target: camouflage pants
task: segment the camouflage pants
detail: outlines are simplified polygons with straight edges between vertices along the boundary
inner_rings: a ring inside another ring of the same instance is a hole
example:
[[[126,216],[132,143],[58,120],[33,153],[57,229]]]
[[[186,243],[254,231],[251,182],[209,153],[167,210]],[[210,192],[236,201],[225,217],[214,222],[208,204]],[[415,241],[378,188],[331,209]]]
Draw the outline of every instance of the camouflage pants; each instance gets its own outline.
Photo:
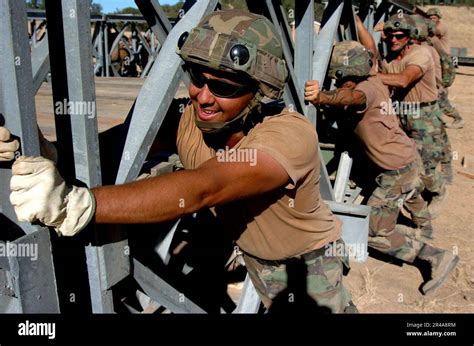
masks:
[[[302,296],[309,296],[312,303],[324,309],[328,308],[334,313],[343,313],[351,300],[350,294],[343,285],[343,261],[347,264],[347,259],[341,259],[341,257],[323,254],[314,258],[298,260],[306,267],[303,271],[298,271],[292,270],[292,261],[298,261],[294,259],[282,261],[262,261],[253,257],[244,254],[245,263],[251,279],[262,301],[266,308],[274,308],[278,301],[284,300],[286,304],[297,304],[302,298]],[[303,292],[299,291],[298,285],[303,287]],[[337,244],[343,244],[341,239]],[[333,245],[328,244],[328,249]]]
[[[405,131],[416,143],[424,167],[420,171],[421,178],[427,190],[434,194],[443,195],[445,190],[444,179],[436,168],[441,162],[445,150],[444,140],[442,136],[442,130],[443,126],[441,118],[442,115],[437,102],[432,105],[420,107],[419,114],[409,114],[402,117],[402,123]]]
[[[460,114],[459,113],[456,109],[450,102],[448,96],[448,89],[446,88],[439,92],[438,99],[439,106],[443,114],[452,118],[457,119],[461,118]]]
[[[418,173],[418,163],[415,161],[405,167],[397,171],[385,171],[379,174],[376,178],[376,182],[377,186],[370,197],[367,204],[372,207],[369,223],[369,238],[368,242],[369,246],[381,252],[411,263],[418,254],[424,243],[409,236],[400,230],[401,226],[396,224],[402,206],[405,205],[412,215],[412,219],[417,226],[420,227],[425,238],[430,238],[432,233],[431,217],[427,208],[427,204],[421,196],[423,186]]]
[[[452,151],[451,146],[448,135],[446,129],[444,125],[442,125],[441,129],[441,133],[440,140],[441,140],[440,144],[442,147],[441,163],[444,164],[451,164],[452,162]]]

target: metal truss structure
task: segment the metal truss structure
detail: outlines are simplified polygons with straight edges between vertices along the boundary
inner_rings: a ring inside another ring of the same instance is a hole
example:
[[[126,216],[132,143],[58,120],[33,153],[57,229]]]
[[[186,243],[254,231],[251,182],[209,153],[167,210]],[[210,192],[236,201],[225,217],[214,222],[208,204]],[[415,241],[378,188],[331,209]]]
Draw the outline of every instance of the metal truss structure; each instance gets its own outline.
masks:
[[[35,19],[47,20],[48,32],[40,39],[37,24],[30,24],[30,36],[28,32],[28,17],[25,2],[16,0],[0,1],[0,49],[3,55],[0,61],[0,125],[5,126],[21,140],[21,155],[36,155],[40,154],[34,96],[50,71],[54,102],[95,102],[94,75],[117,75],[118,71],[111,65],[108,29],[118,20],[126,22],[111,44],[114,49],[123,39],[124,27],[132,27],[134,43],[128,52],[133,55],[143,48],[151,57],[143,72],[147,77],[126,121],[127,133],[122,146],[117,145],[122,157],[115,180],[117,184],[133,181],[138,176],[181,81],[187,82],[179,57],[175,53],[176,43],[183,32],[191,30],[203,16],[215,10],[218,5],[217,0],[187,0],[183,6],[182,17],[172,25],[156,0],[135,0],[150,28],[148,41],[137,28],[139,23],[122,17],[94,18],[92,40],[89,2],[80,0],[46,1],[46,15]],[[59,240],[55,234],[40,226],[19,222],[9,201],[9,183],[11,176],[11,164],[3,164],[0,168],[0,244],[6,248],[24,244],[36,246],[38,256],[35,261],[15,255],[0,256],[0,312],[25,313],[63,312],[64,301],[72,294],[66,281],[71,279],[71,274],[61,281],[66,272],[74,271],[69,252],[75,253],[84,262],[76,276],[88,292],[84,305],[94,313],[116,313],[118,303],[114,297],[114,291],[126,278],[133,278],[154,302],[174,313],[205,313],[203,309],[186,297],[151,269],[130,254],[127,232],[119,226],[102,227],[91,225],[78,240]],[[359,1],[358,5],[348,0],[331,0],[326,4],[319,34],[314,31],[314,0],[295,0],[296,40],[292,41],[288,17],[279,0],[250,0],[246,3],[250,11],[267,16],[276,26],[281,36],[290,77],[284,92],[284,104],[306,115],[316,127],[321,115],[303,100],[304,82],[310,78],[324,83],[334,41],[358,38],[353,14],[357,11],[369,29],[395,11],[411,11],[415,10],[395,1]],[[102,184],[102,176],[96,114],[86,114],[85,110],[74,110],[68,114],[55,114],[59,158],[58,167],[67,182],[95,187]],[[355,204],[358,191],[347,188],[350,158],[341,159],[335,183],[331,183],[325,158],[332,149],[331,143],[322,143],[320,148],[321,164],[321,194],[335,214],[344,220],[343,238],[348,244],[367,242],[369,207]],[[258,312],[259,300],[247,275],[240,301],[234,312]],[[165,258],[176,224],[157,249]],[[380,36],[374,33],[375,40],[380,44]],[[362,255],[357,261],[364,261],[366,256]]]

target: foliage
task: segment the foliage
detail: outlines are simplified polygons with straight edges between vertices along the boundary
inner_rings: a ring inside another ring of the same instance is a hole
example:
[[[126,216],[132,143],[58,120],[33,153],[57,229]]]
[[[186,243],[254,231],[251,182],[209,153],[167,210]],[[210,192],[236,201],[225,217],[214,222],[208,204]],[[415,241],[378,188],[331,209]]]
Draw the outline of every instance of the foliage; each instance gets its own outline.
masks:
[[[45,8],[45,1],[47,0],[31,0],[26,2],[26,4],[27,8],[44,10]],[[90,8],[91,14],[98,15],[96,14],[101,15],[103,9],[101,4],[96,3],[92,0],[90,2]]]
[[[140,11],[138,8],[134,7],[127,7],[122,9],[117,9],[111,14],[126,14],[141,15]]]

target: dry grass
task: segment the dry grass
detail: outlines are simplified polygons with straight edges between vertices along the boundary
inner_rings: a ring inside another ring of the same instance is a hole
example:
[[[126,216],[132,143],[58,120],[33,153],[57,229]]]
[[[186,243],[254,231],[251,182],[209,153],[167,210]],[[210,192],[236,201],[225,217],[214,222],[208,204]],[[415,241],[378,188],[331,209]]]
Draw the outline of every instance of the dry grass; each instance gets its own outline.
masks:
[[[376,276],[379,271],[389,263],[384,263],[378,267],[371,271],[368,267],[365,267],[366,273],[364,274],[361,272],[360,274],[362,278],[363,282],[360,289],[361,294],[353,297],[353,300],[358,309],[362,309],[366,306],[377,304],[387,299],[382,296],[377,294],[377,288],[376,283],[377,281]]]

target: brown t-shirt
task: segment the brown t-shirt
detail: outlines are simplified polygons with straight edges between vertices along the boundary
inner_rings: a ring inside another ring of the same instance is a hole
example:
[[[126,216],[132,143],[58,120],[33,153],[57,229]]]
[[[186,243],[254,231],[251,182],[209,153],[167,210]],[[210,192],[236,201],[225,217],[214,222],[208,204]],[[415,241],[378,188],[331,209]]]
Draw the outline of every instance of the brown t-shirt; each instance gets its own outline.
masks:
[[[437,49],[441,49],[445,51],[448,55],[451,55],[451,53],[449,41],[448,30],[447,26],[443,24],[444,23],[438,21],[434,32],[434,36],[431,39],[433,44]]]
[[[406,69],[409,65],[415,65],[421,68],[423,74],[420,80],[413,83],[407,89],[396,89],[395,99],[407,102],[432,102],[438,98],[438,94],[436,86],[436,75],[434,62],[429,51],[426,46],[412,45],[402,59],[400,60],[395,59],[389,62],[385,59],[382,64],[382,71],[385,73],[400,73]]]
[[[268,260],[279,260],[302,254],[321,247],[340,238],[341,234],[340,226],[336,226],[335,217],[321,198],[319,189],[320,171],[319,162],[318,139],[315,129],[307,119],[299,114],[285,110],[281,114],[265,117],[263,121],[250,130],[248,134],[236,144],[233,149],[241,149],[262,151],[271,156],[286,170],[291,181],[288,185],[262,195],[230,203],[224,206],[213,208],[214,213],[232,233],[236,242],[243,251],[251,255]],[[217,156],[216,152],[205,143],[201,132],[194,123],[195,115],[193,105],[187,105],[180,121],[177,138],[177,146],[180,159],[186,169],[195,169],[208,160]]]
[[[417,151],[415,142],[407,136],[405,132],[400,128],[397,116],[391,102],[388,87],[384,85],[379,77],[373,76],[358,84],[355,89],[364,93],[366,97],[366,108],[358,112],[363,114],[362,118],[358,123],[354,131],[361,141],[368,157],[377,165],[382,168],[389,170],[394,170],[402,168],[416,159],[416,153]]]

